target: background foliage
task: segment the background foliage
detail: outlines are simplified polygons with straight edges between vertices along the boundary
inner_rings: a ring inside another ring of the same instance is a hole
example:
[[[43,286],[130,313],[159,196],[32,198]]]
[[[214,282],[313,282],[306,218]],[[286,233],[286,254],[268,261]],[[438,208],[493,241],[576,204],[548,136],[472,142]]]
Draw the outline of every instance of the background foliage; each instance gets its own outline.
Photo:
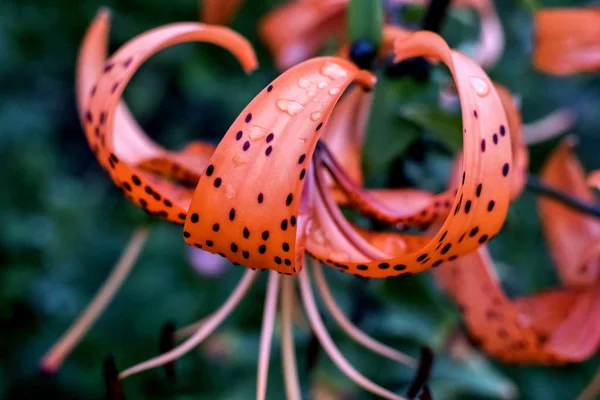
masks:
[[[0,177],[3,183],[0,198],[0,396],[6,399],[62,398],[67,399],[102,399],[101,360],[113,353],[120,369],[157,354],[160,327],[170,319],[180,326],[203,317],[220,304],[240,277],[241,267],[230,268],[220,279],[201,277],[189,266],[179,227],[151,221],[123,198],[99,167],[88,148],[76,116],[74,93],[74,66],[80,40],[99,6],[108,6],[112,12],[111,51],[142,31],[170,22],[198,20],[197,0],[68,1],[4,0],[0,7]],[[461,327],[456,308],[440,293],[428,272],[402,281],[366,281],[332,272],[328,275],[337,298],[362,328],[378,338],[414,355],[421,344],[429,344],[439,354],[431,383],[439,399],[518,397],[524,399],[571,399],[590,379],[599,357],[582,364],[556,368],[507,365],[488,360],[475,352],[464,353],[462,361],[453,361],[451,339]],[[178,147],[191,138],[219,139],[245,104],[277,74],[256,32],[256,21],[272,7],[276,0],[249,0],[231,26],[254,42],[262,68],[247,78],[229,54],[208,45],[180,45],[160,53],[143,66],[126,91],[126,100],[147,132],[166,146]],[[365,150],[365,167],[370,185],[408,185],[442,189],[449,159],[435,150],[432,141],[457,146],[452,132],[460,131],[460,121],[437,109],[438,72],[428,84],[417,84],[409,79],[379,82]],[[179,361],[177,383],[168,383],[160,369],[124,381],[128,399],[250,399],[255,391],[256,360],[265,283],[264,275],[235,313],[205,347]],[[588,169],[600,167],[596,150],[600,148],[597,111],[600,107],[600,75],[553,78],[533,71],[529,63],[532,41],[532,14],[529,1],[497,1],[507,38],[505,54],[489,75],[515,92],[521,98],[524,121],[531,121],[561,106],[571,106],[579,115],[573,132],[581,138],[579,153]],[[556,276],[548,257],[531,194],[525,194],[512,209],[504,229],[490,246],[507,291],[512,295],[532,292],[556,284]],[[55,377],[41,376],[36,362],[82,309],[100,285],[136,226],[142,223],[152,224],[151,238],[126,286]],[[333,327],[333,337],[357,368],[379,382],[405,394],[412,372],[360,349]],[[320,355],[316,370],[309,375],[305,366],[309,335],[297,328],[299,368],[304,389],[319,381],[352,399],[371,398],[336,370],[324,354]],[[443,31],[452,44],[468,52],[478,32],[478,18],[469,12],[453,12]],[[284,398],[278,348],[276,341],[269,383],[269,399]],[[532,147],[532,168],[535,172],[555,142]],[[584,1],[537,1],[538,6],[583,5]],[[404,17],[419,21],[420,9],[408,11]]]

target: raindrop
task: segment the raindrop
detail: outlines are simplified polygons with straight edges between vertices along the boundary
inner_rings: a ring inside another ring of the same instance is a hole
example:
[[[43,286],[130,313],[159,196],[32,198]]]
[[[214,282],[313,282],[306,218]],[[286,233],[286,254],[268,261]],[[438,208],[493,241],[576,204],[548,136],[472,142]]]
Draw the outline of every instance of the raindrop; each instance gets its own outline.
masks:
[[[317,85],[318,88],[322,89],[328,86],[328,83],[323,81],[321,83],[320,81]]]
[[[311,83],[309,80],[303,77],[302,77],[298,79],[298,86],[302,88],[306,88],[310,87]]]
[[[255,125],[254,125],[251,130],[249,134],[249,137],[251,141],[256,141],[261,140],[266,137],[267,133],[266,129],[262,127]]]
[[[323,113],[318,111],[311,113],[310,118],[312,121],[316,121],[322,117],[323,115]]]
[[[292,100],[280,99],[278,99],[276,103],[277,107],[282,111],[287,112],[290,116],[294,116],[300,112],[304,107],[302,104]]]
[[[340,89],[338,88],[332,88],[329,90],[329,94],[333,96],[333,95],[337,95],[340,91]]]
[[[346,71],[345,71],[338,65],[330,62],[321,68],[321,72],[323,75],[333,79],[342,78],[346,77],[347,75]]]
[[[240,167],[244,165],[248,162],[248,158],[240,154],[236,154],[232,159],[232,161],[235,167]]]
[[[476,94],[480,97],[484,97],[488,95],[490,89],[487,83],[481,79],[476,77],[470,77],[470,82]]]

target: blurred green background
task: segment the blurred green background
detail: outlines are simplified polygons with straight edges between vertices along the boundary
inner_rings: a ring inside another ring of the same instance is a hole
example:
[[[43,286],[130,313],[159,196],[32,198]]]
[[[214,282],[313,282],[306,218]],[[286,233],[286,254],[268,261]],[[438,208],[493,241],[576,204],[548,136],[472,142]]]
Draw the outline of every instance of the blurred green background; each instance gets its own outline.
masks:
[[[112,353],[120,369],[157,354],[160,328],[168,320],[180,327],[209,314],[224,300],[242,274],[242,267],[231,267],[219,278],[202,277],[189,265],[180,227],[151,220],[124,198],[100,168],[87,145],[76,114],[74,92],[74,67],[79,45],[88,24],[101,6],[108,6],[112,12],[111,51],[139,33],[166,23],[197,20],[200,11],[196,0],[47,1],[31,0],[6,0],[0,3],[0,149],[2,189],[0,193],[0,396],[5,399],[103,399],[102,360]],[[462,329],[456,308],[439,292],[429,272],[405,280],[365,281],[348,275],[327,273],[337,299],[360,327],[386,343],[417,356],[421,344],[431,345],[438,356],[431,381],[437,399],[509,398],[557,400],[572,399],[587,384],[600,358],[564,367],[526,367],[492,362],[475,351],[465,353],[459,362],[451,357],[451,340]],[[253,41],[262,67],[249,78],[225,51],[203,44],[182,44],[160,53],[143,66],[126,91],[125,98],[140,123],[157,141],[176,148],[194,137],[217,141],[247,102],[276,76],[271,60],[256,31],[256,22],[278,2],[276,0],[248,0],[231,26]],[[428,84],[418,84],[409,79],[379,80],[365,150],[365,167],[370,185],[413,185],[438,190],[443,188],[449,158],[431,144],[436,142],[453,144],[452,133],[460,130],[460,120],[439,110],[436,97],[444,75],[436,72]],[[177,362],[177,382],[169,382],[159,368],[128,379],[123,383],[129,399],[252,399],[255,391],[257,353],[266,278],[263,274],[242,304],[205,346]],[[532,1],[496,1],[506,35],[506,52],[489,75],[507,86],[521,99],[524,122],[532,121],[564,105],[577,112],[578,122],[571,131],[581,138],[579,153],[587,169],[598,168],[600,91],[600,74],[555,78],[535,72],[528,62],[532,46]],[[512,207],[503,232],[489,245],[508,294],[531,293],[558,283],[540,231],[534,196],[527,193]],[[84,307],[105,278],[136,226],[150,224],[151,237],[122,291],[54,377],[39,374],[38,360]],[[305,363],[310,337],[304,329],[295,330],[300,378],[307,398],[317,382],[348,400],[373,398],[337,371],[324,353],[320,353],[315,371],[308,371]],[[358,369],[377,382],[401,394],[405,394],[413,372],[374,355],[353,343],[326,318],[337,344]],[[478,34],[478,18],[470,11],[454,11],[442,31],[451,44],[468,52]],[[268,399],[284,399],[278,338],[271,359]],[[532,147],[532,171],[536,171],[557,140]],[[539,7],[592,4],[588,1],[536,1]],[[407,10],[404,17],[418,21],[422,10]]]

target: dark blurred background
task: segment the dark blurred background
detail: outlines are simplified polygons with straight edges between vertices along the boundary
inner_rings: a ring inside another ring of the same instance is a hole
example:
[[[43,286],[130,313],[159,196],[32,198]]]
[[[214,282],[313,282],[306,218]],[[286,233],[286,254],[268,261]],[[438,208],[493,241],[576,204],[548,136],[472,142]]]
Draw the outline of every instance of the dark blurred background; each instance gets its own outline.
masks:
[[[121,369],[158,354],[160,328],[169,320],[180,327],[204,317],[221,304],[242,274],[242,267],[230,267],[219,277],[204,276],[191,268],[179,226],[153,221],[128,202],[103,172],[88,147],[76,114],[74,92],[75,60],[83,33],[99,8],[106,5],[112,11],[111,52],[136,35],[161,24],[198,20],[199,6],[196,0],[67,1],[5,0],[0,3],[0,177],[3,183],[0,197],[0,396],[5,399],[100,399],[104,397],[101,363],[111,353]],[[599,361],[598,356],[585,363],[563,367],[524,367],[493,362],[474,351],[461,351],[452,340],[462,328],[457,310],[439,291],[428,272],[402,281],[366,281],[336,273],[328,275],[337,299],[362,329],[387,343],[416,356],[420,345],[430,345],[438,356],[431,383],[438,399],[507,398],[571,400],[586,384]],[[191,139],[203,138],[217,142],[246,103],[276,76],[270,56],[256,33],[256,22],[279,1],[273,0],[248,0],[230,26],[251,40],[259,55],[261,68],[248,78],[230,55],[207,44],[183,44],[161,52],[143,66],[125,92],[125,99],[140,123],[155,140],[175,149]],[[381,76],[371,116],[364,163],[369,185],[413,185],[441,191],[450,159],[430,144],[438,142],[453,148],[452,134],[460,133],[460,119],[444,114],[436,104],[441,80],[435,74],[429,83],[416,83],[409,78],[389,80]],[[123,384],[129,399],[250,399],[254,397],[257,353],[265,285],[264,274],[237,310],[202,347],[177,362],[177,381],[169,382],[159,368],[128,379]],[[501,61],[489,72],[492,78],[509,87],[521,100],[524,121],[532,121],[566,105],[577,114],[577,124],[569,131],[581,137],[578,152],[588,170],[599,167],[600,74],[557,78],[540,74],[530,67],[533,7],[586,5],[586,1],[501,1],[496,2],[506,34],[506,49]],[[558,283],[540,230],[534,196],[527,192],[512,208],[504,229],[490,246],[507,292],[512,295],[531,293]],[[40,375],[37,361],[82,310],[106,277],[134,229],[141,224],[150,224],[152,234],[133,272],[120,293],[55,376]],[[296,332],[299,373],[306,396],[315,385],[326,389],[334,398],[367,399],[371,397],[336,370],[325,354],[320,354],[316,369],[308,371],[305,362],[310,336],[300,327]],[[361,349],[331,325],[334,339],[358,369],[377,382],[404,394],[412,375],[411,371]],[[453,45],[467,51],[478,36],[478,18],[472,11],[452,11],[442,33]],[[270,363],[269,399],[284,399],[278,340]],[[536,171],[557,140],[532,147],[532,171]],[[416,8],[403,11],[405,21],[419,21],[423,10]],[[452,358],[459,351],[461,362]]]

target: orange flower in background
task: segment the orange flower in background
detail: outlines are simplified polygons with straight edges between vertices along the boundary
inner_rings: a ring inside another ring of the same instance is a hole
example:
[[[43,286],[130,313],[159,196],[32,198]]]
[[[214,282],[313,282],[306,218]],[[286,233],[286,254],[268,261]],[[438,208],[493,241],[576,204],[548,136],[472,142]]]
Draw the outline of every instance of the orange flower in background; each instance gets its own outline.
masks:
[[[600,7],[590,7],[586,8],[565,8],[545,9],[535,13],[535,37],[533,59],[534,66],[544,72],[556,75],[566,75],[583,72],[591,72],[600,70]]]
[[[201,18],[200,20],[208,24],[219,25],[226,25],[235,15],[243,4],[243,0],[201,0]]]
[[[333,37],[343,41],[345,37],[345,19],[348,0],[339,0],[307,1],[297,0],[281,6],[268,14],[260,23],[259,30],[261,36],[274,55],[276,67],[283,70],[316,54],[322,49],[327,39]],[[471,58],[485,68],[493,66],[501,56],[504,46],[504,34],[492,0],[463,0],[454,2],[452,6],[472,8],[479,14],[481,22],[481,34]],[[394,0],[393,5],[401,5],[414,4],[423,5],[427,2],[421,0]]]
[[[600,344],[600,286],[598,282],[599,262],[600,224],[592,217],[581,215],[552,200],[540,198],[539,203],[541,219],[553,260],[556,264],[564,289],[554,289],[530,296],[510,300],[503,292],[494,271],[492,261],[486,249],[482,247],[476,252],[461,258],[444,268],[436,271],[436,276],[442,286],[460,306],[469,332],[485,351],[505,361],[518,362],[530,362],[550,364],[582,361],[593,355]],[[543,181],[553,187],[572,194],[581,200],[590,200],[591,194],[585,185],[583,169],[572,153],[573,142],[567,138],[554,152],[547,161],[542,172]]]

